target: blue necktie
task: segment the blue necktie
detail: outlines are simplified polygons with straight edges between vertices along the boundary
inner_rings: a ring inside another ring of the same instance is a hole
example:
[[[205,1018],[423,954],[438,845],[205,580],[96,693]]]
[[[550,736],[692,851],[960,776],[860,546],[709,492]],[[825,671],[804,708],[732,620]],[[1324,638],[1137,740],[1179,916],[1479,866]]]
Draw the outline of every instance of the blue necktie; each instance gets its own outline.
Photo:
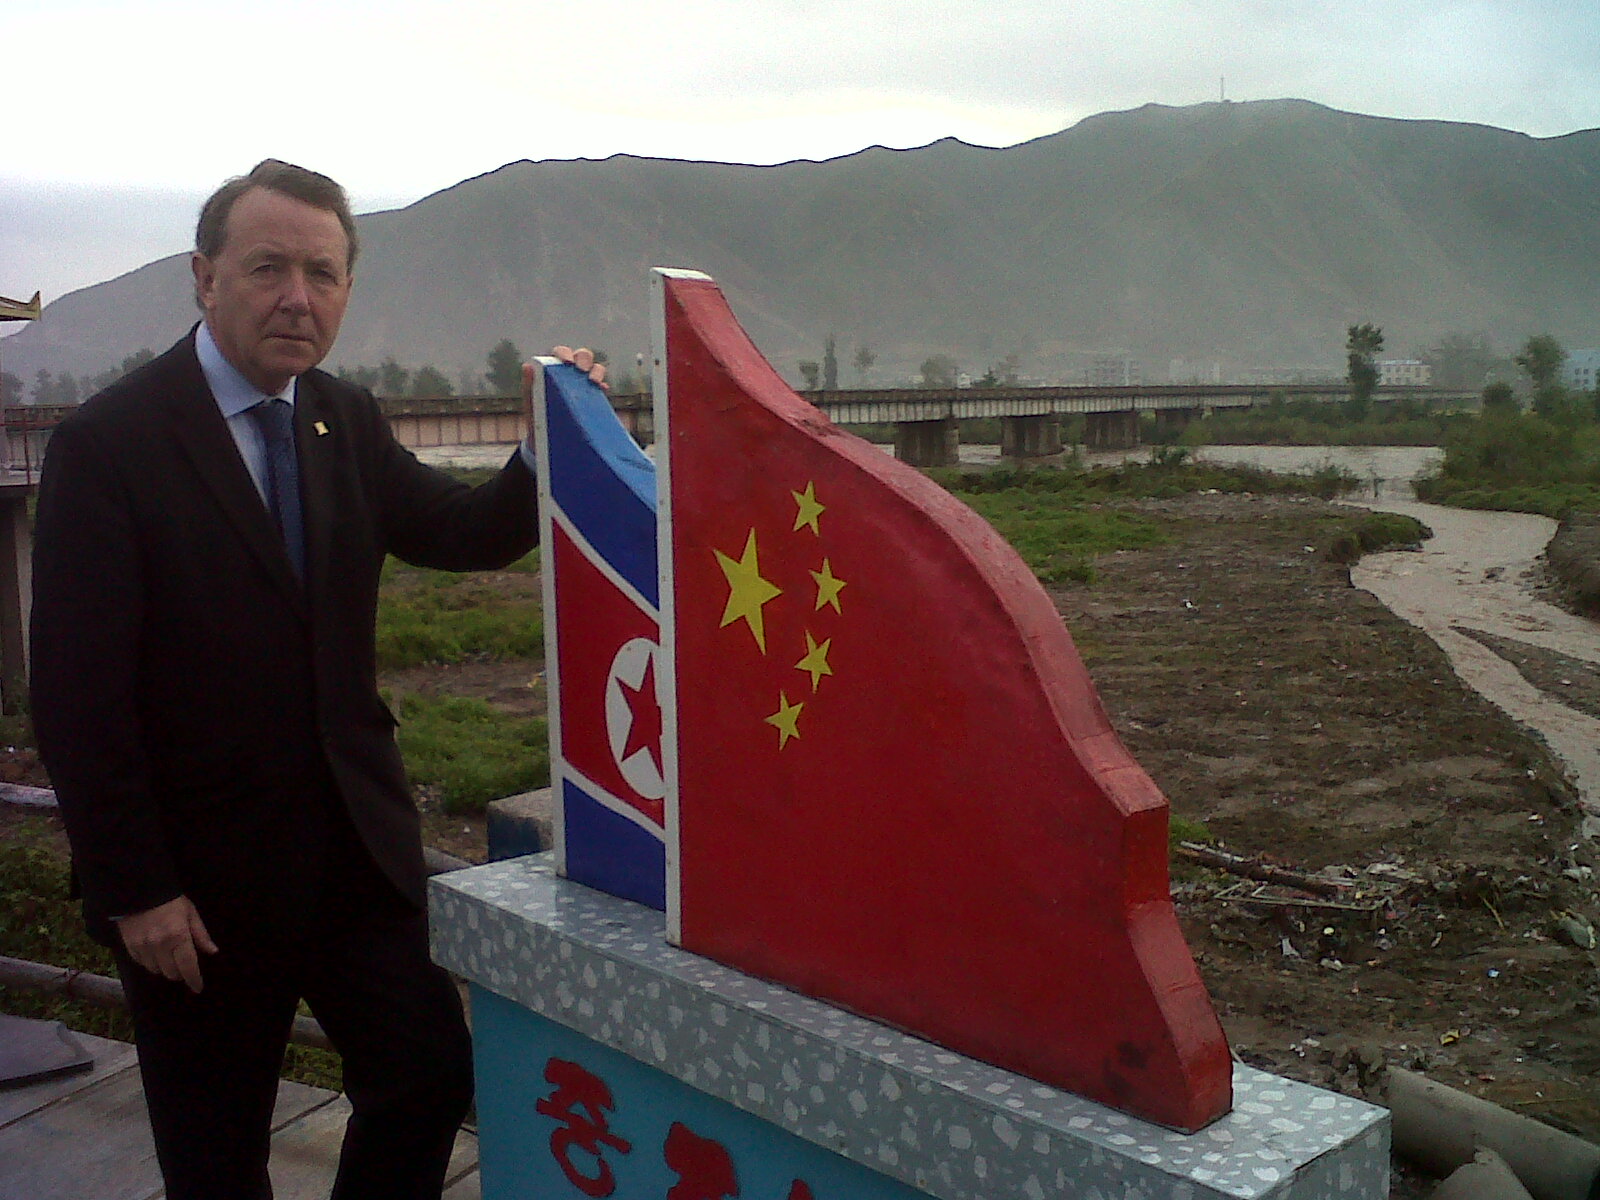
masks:
[[[298,468],[293,427],[293,406],[281,398],[269,396],[248,410],[260,432],[265,446],[266,488],[269,509],[278,526],[296,576],[303,579],[305,570],[304,536],[298,480]]]

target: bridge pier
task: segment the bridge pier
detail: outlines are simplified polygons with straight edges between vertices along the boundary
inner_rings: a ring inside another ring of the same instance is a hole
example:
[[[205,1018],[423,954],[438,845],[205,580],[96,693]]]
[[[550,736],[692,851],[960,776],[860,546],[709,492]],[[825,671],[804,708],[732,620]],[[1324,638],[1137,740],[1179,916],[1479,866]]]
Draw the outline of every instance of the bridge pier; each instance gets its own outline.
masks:
[[[1131,449],[1140,445],[1139,413],[1133,409],[1113,412],[1086,413],[1084,435],[1086,448],[1093,450]]]
[[[1155,428],[1159,433],[1180,432],[1191,423],[1203,416],[1203,408],[1180,408],[1178,409],[1159,409],[1154,412]]]
[[[895,423],[895,458],[915,467],[957,466],[959,438],[957,422],[953,417],[935,420],[903,421]]]
[[[1059,420],[1055,414],[1001,417],[1001,456],[1008,458],[1042,457],[1059,453],[1062,449]]]

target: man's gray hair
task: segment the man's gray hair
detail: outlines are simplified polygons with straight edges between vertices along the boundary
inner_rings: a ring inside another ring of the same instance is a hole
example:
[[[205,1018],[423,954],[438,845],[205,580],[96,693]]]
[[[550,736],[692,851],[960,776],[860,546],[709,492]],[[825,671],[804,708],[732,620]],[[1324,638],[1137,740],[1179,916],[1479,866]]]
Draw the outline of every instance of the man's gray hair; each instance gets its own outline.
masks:
[[[272,191],[334,214],[344,229],[348,242],[347,271],[353,268],[359,248],[357,231],[347,196],[342,186],[328,176],[276,159],[266,159],[256,165],[249,174],[230,179],[208,198],[202,207],[197,225],[195,247],[199,253],[213,260],[222,250],[226,242],[227,223],[233,207],[244,194],[256,188]]]

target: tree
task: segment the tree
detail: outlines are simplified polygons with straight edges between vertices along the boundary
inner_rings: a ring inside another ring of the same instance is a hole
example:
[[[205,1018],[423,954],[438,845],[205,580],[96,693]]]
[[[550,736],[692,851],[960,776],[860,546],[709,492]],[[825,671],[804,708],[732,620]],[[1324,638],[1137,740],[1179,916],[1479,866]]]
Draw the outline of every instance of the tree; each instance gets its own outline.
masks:
[[[380,372],[375,368],[367,366],[341,366],[335,375],[338,379],[351,383],[355,386],[369,390],[375,390],[380,382]]]
[[[866,344],[859,346],[853,359],[853,365],[862,383],[866,382],[875,363],[877,358],[876,354]]]
[[[1518,407],[1514,390],[1509,383],[1495,382],[1484,387],[1482,395],[1482,411],[1486,413],[1495,412],[1516,412]]]
[[[32,394],[32,403],[43,405],[70,405],[78,403],[80,397],[78,381],[70,373],[64,372],[58,376],[53,376],[51,372],[45,369],[40,369],[36,376]]]
[[[523,356],[511,340],[503,339],[490,350],[487,356],[486,382],[494,394],[504,396],[520,395],[522,384],[522,370]]]
[[[85,378],[82,391],[87,395],[92,395],[102,390],[139,367],[154,359],[154,352],[148,348],[142,348],[124,358],[118,366],[111,367],[97,375]]]
[[[816,360],[800,360],[797,365],[804,383],[804,391],[817,391],[819,387],[819,381],[821,366]]]
[[[22,402],[25,384],[21,378],[8,371],[0,371],[0,403],[9,406]]]
[[[1348,413],[1352,420],[1361,421],[1367,416],[1379,376],[1375,358],[1384,346],[1384,336],[1381,329],[1369,323],[1351,325],[1347,331],[1347,355],[1349,392]]]
[[[1420,357],[1432,367],[1434,385],[1452,388],[1475,388],[1481,386],[1489,372],[1501,359],[1495,353],[1487,337],[1481,334],[1450,333],[1446,335],[1434,346],[1423,352]]]
[[[1013,351],[996,363],[989,367],[980,384],[987,387],[1016,387],[1019,381],[1020,353]]]
[[[1543,416],[1552,416],[1565,405],[1565,390],[1560,381],[1561,372],[1568,354],[1553,335],[1541,334],[1530,337],[1520,352],[1514,356],[1514,362],[1528,377],[1533,389],[1533,410]]]
[[[838,363],[836,353],[836,337],[830,333],[825,342],[825,349],[822,365],[822,387],[828,391],[836,391],[838,387]]]
[[[379,373],[378,394],[385,397],[400,397],[406,395],[411,372],[399,364],[391,355],[383,360],[378,369]]]
[[[416,371],[411,381],[410,396],[418,398],[439,398],[452,396],[454,391],[447,377],[431,365],[424,365]]]
[[[956,386],[959,367],[957,361],[943,354],[931,356],[923,361],[920,368],[921,385],[926,388],[952,388]]]

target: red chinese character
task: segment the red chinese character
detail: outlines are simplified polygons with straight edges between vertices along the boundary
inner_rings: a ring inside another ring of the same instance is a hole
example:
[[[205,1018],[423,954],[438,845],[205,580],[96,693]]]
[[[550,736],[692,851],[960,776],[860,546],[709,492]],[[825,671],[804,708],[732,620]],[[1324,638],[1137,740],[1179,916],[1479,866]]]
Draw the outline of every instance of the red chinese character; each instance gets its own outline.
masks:
[[[713,1140],[701,1137],[680,1122],[674,1122],[667,1137],[664,1154],[667,1165],[681,1178],[667,1193],[666,1200],[725,1200],[740,1195],[734,1165],[726,1148]]]
[[[547,1061],[544,1078],[556,1088],[550,1097],[536,1101],[536,1111],[561,1123],[563,1127],[552,1132],[550,1140],[551,1151],[568,1180],[588,1197],[612,1196],[616,1188],[615,1176],[603,1153],[603,1145],[625,1154],[631,1150],[631,1144],[609,1130],[606,1112],[615,1108],[611,1092],[601,1079],[578,1064],[553,1057]],[[594,1157],[594,1174],[585,1174],[571,1161],[574,1148]]]
[[[796,1179],[794,1182],[786,1200],[814,1200],[812,1191],[804,1181]]]

